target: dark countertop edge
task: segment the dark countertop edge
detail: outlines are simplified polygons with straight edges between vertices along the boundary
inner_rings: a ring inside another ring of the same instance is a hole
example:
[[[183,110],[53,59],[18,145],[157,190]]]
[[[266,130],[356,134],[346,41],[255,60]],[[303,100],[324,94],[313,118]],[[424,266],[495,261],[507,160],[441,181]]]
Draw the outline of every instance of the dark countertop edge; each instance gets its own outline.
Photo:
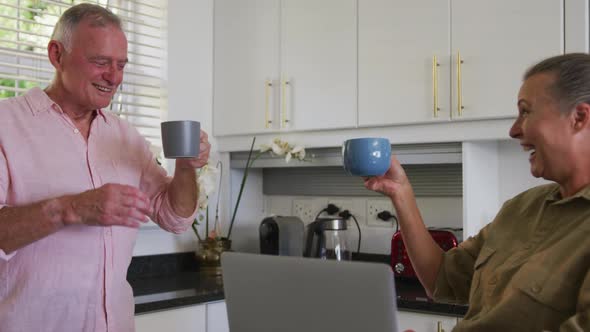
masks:
[[[459,317],[463,317],[467,311],[467,305],[461,305],[444,303],[434,302],[418,301],[402,299],[398,299],[397,303],[399,311],[405,311],[428,314],[438,314],[446,316]]]
[[[175,309],[188,306],[204,304],[224,300],[225,298],[223,293],[193,296],[181,297],[173,299],[137,304],[135,306],[135,315],[145,314],[165,310]],[[467,310],[467,306],[423,301],[417,301],[402,299],[398,299],[397,304],[399,311],[407,311],[428,314],[439,314],[447,316],[463,317]]]
[[[223,293],[219,293],[217,294],[212,294],[181,297],[173,299],[164,300],[138,304],[135,305],[135,315],[138,315],[156,312],[158,311],[175,309],[183,307],[202,304],[206,304],[212,302],[224,300],[225,298]]]

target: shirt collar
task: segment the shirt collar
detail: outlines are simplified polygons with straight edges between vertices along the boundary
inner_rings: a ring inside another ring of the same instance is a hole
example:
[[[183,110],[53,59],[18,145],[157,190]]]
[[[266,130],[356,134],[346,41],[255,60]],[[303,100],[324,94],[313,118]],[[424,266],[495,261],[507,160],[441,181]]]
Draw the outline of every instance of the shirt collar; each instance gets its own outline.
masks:
[[[103,119],[103,121],[107,124],[109,124],[108,118],[105,113],[106,112],[101,109],[97,109],[94,111],[98,116],[96,117]]]
[[[554,189],[550,192],[548,194],[546,199],[549,201],[557,202],[561,203],[565,203],[575,199],[580,198],[590,201],[590,185],[577,192],[577,193],[571,196],[566,198],[562,198],[559,185],[556,184]]]
[[[27,101],[31,107],[31,110],[34,116],[35,116],[42,112],[48,112],[52,110],[64,113],[60,106],[51,99],[45,92],[45,91],[38,87],[34,87],[28,91],[25,95]],[[97,109],[93,111],[97,115],[97,118],[101,118],[107,124],[109,124],[108,118],[102,109]]]
[[[42,89],[38,87],[34,87],[27,92],[24,96],[31,108],[32,113],[36,116],[41,112],[45,111],[49,111],[53,106],[55,104],[49,97]]]

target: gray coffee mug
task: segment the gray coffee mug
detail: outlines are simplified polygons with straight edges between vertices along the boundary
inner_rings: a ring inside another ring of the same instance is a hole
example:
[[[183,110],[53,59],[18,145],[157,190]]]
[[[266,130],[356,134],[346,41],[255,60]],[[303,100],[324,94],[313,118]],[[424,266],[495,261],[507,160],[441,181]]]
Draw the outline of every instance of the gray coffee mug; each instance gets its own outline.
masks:
[[[169,159],[182,158],[187,158],[198,157],[200,150],[200,122],[188,120],[184,120],[180,121],[167,121],[161,123],[161,133],[164,156]]]

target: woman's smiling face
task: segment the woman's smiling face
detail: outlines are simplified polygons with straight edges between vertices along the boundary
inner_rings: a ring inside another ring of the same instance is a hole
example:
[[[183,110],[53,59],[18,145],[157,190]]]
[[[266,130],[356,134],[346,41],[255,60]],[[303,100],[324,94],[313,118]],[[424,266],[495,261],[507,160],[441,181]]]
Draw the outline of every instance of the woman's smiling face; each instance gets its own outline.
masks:
[[[573,133],[569,115],[560,111],[560,105],[551,92],[551,87],[555,79],[553,73],[539,73],[530,77],[522,84],[518,98],[518,117],[510,130],[510,136],[519,140],[524,150],[530,153],[529,159],[532,176],[539,177],[558,182],[565,179],[569,176],[569,167],[572,156],[571,140]]]

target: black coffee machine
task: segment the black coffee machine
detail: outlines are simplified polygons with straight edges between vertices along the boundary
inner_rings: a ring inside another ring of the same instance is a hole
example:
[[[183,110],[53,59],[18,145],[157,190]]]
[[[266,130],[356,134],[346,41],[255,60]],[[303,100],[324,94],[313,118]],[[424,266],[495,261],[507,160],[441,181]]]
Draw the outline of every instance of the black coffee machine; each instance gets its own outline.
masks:
[[[260,253],[263,254],[287,256],[303,256],[304,224],[298,217],[288,216],[271,216],[263,220],[259,226],[260,244]]]

